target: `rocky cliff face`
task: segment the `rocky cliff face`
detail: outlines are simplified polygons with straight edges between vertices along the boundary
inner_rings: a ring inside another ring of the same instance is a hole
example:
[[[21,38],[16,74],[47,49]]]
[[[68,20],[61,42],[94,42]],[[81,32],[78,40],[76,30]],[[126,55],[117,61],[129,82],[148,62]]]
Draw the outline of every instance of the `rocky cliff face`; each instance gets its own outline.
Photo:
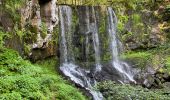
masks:
[[[133,49],[131,50],[138,49],[143,49],[157,47],[160,45],[162,45],[166,44],[169,39],[167,36],[167,32],[163,30],[165,29],[168,30],[167,28],[168,24],[167,22],[168,14],[166,14],[167,10],[167,6],[169,1],[162,1],[161,3],[157,1],[156,3],[156,1],[148,5],[144,5],[140,7],[138,5],[135,9],[131,9],[127,7],[120,11],[117,11],[119,16],[119,22],[120,20],[119,26],[118,26],[120,30],[119,33],[121,34],[120,37],[124,43],[126,49]],[[126,23],[124,24],[121,23]],[[117,9],[116,7],[115,9]],[[151,7],[148,7],[149,6]]]
[[[58,34],[53,31],[58,29],[56,28],[55,30],[55,28],[58,24],[58,9],[56,4],[56,0],[48,0],[44,1],[32,0],[28,1],[26,0],[22,3],[18,2],[18,3],[10,1],[1,1],[0,19],[0,24],[3,29],[9,33],[11,37],[7,39],[5,43],[6,47],[12,48],[20,52],[21,55],[25,55],[31,58],[32,59],[36,60],[44,58],[51,56],[56,55],[57,49],[57,45],[55,41],[56,37],[55,34]],[[17,8],[14,7],[16,5],[20,6]],[[14,6],[13,5],[12,7],[12,3],[16,4]],[[14,14],[12,16],[12,12],[13,10]],[[11,6],[9,10],[8,6]],[[14,18],[17,16],[17,19]]]
[[[20,51],[20,54],[24,54],[22,51],[25,50],[25,55],[30,56],[33,60],[34,58],[39,59],[43,57],[39,55],[43,53],[44,57],[43,58],[45,58],[49,56],[56,55],[57,47],[56,41],[56,35],[57,34],[59,20],[58,19],[58,8],[57,1],[55,0],[47,0],[43,1],[33,0],[29,0],[31,1],[27,1],[15,12],[18,12],[20,21],[16,21],[11,17],[10,12],[4,11],[1,10],[0,17],[0,25],[7,31],[15,31],[13,36],[15,35],[15,38],[11,39],[9,39],[6,43],[7,47],[15,48],[16,50]],[[117,10],[116,5],[115,8],[117,15],[118,13],[119,24],[118,26],[120,35],[119,35],[126,49],[141,49],[157,47],[158,46],[164,44],[168,41],[168,35],[167,33],[169,29],[169,24],[167,23],[169,14],[165,12],[169,9],[167,8],[166,7],[166,2],[170,2],[168,1],[165,2],[161,3],[160,2],[158,6],[155,2],[156,6],[157,7],[153,7],[150,9],[151,10],[138,7],[140,9],[131,10],[126,7],[121,7],[125,9]],[[19,43],[17,34],[16,30],[13,30],[15,25],[19,22],[18,28],[22,29],[22,33],[23,32],[25,36]],[[83,20],[83,18],[87,16],[80,16],[80,21],[78,26],[80,30],[76,30],[82,33],[86,30],[86,22],[82,22],[81,17]],[[75,8],[79,11],[80,15],[86,11],[86,7],[82,8],[81,7],[79,8]],[[104,33],[105,31],[103,30],[105,26],[105,23],[103,23],[98,26],[102,26],[99,32]],[[99,15],[101,21],[105,20],[105,16],[103,16],[101,11]],[[8,2],[2,0],[0,4],[6,5]],[[102,39],[107,40],[103,34],[101,34]],[[3,9],[6,7],[4,6],[0,8]],[[47,53],[48,50],[50,50],[50,53]],[[16,46],[15,44],[19,45],[20,43],[20,46]],[[38,52],[43,52],[41,53],[36,53]],[[21,48],[23,49],[18,49]]]

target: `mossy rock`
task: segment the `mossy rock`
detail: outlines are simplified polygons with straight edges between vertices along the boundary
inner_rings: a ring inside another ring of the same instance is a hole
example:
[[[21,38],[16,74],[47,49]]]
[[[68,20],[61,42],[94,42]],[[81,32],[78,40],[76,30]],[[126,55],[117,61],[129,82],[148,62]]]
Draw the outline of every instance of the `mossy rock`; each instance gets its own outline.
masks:
[[[120,58],[126,61],[127,61],[132,64],[133,67],[141,68],[142,69],[146,67],[147,67],[147,63],[150,61],[151,61],[152,54],[147,52],[130,52],[122,54]]]

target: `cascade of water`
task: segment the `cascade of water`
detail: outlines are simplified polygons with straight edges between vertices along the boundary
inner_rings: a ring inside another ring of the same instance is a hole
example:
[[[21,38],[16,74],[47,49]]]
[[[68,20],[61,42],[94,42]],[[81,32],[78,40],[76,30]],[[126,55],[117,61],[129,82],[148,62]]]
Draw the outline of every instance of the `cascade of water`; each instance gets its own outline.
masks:
[[[85,11],[87,12],[85,13],[86,19],[85,17],[86,29],[87,27],[85,34],[86,34],[85,37],[85,48],[86,46],[85,50],[86,60],[88,64],[88,62],[89,48],[90,42],[89,44],[89,40],[90,26],[90,18],[89,11],[89,7],[86,6]]]
[[[117,19],[116,15],[112,8],[110,7],[108,7],[108,25],[107,23],[108,27],[107,26],[110,41],[110,45],[112,57],[112,65],[119,73],[122,77],[123,79],[119,81],[123,82],[130,81],[135,82],[135,79],[134,81],[132,73],[129,65],[124,62],[121,62],[118,58],[118,53],[119,55],[118,48],[118,41],[119,41],[116,36]]]
[[[93,44],[95,53],[95,57],[96,67],[96,71],[101,71],[100,57],[100,50],[99,45],[100,47],[99,42],[98,29],[96,16],[95,11],[93,6],[92,9],[92,13],[93,23],[91,23],[91,29],[93,33],[92,36],[93,40]]]
[[[63,7],[59,7],[60,21],[60,30],[61,38],[60,42],[61,40],[60,45],[60,51],[61,57],[60,55],[61,59],[60,57],[61,63],[65,62],[66,64],[68,61],[67,55],[68,57],[68,55],[66,39],[65,32],[66,34],[66,27],[67,27],[64,22],[65,19],[69,19],[69,18],[71,15],[71,11],[67,11],[70,10],[67,6],[61,6]],[[67,25],[71,24],[69,23],[69,21]],[[64,15],[65,13],[66,15],[67,16]],[[65,17],[67,18],[64,18]]]
[[[69,36],[71,32],[71,27],[72,11],[71,7],[67,6],[61,6],[59,7],[60,21],[60,25],[61,43],[60,43],[61,65],[60,69],[63,73],[64,75],[69,77],[72,81],[89,91],[92,95],[94,100],[102,100],[102,98],[103,98],[101,93],[94,90],[93,87],[94,86],[96,82],[87,75],[90,72],[88,71],[83,69],[74,64],[74,62],[68,59],[72,56],[72,55],[70,51],[72,49],[70,45],[72,45],[70,42],[69,44],[66,37],[70,37]]]

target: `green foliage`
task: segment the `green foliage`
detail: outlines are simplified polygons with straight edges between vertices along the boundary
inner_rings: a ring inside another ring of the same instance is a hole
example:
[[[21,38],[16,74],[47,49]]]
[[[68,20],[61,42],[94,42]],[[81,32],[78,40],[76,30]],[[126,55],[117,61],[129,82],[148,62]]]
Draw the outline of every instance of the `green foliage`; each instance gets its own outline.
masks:
[[[22,59],[18,54],[18,53],[12,50],[6,49],[0,49],[0,99],[3,100],[21,100],[25,99],[38,100],[49,100],[53,99],[72,100],[85,100],[85,97],[76,89],[72,86],[70,85],[64,80],[54,71],[51,70],[54,70],[48,67],[56,67],[54,60],[50,61],[51,60],[46,60],[48,61],[42,64],[45,64],[41,67],[40,68],[41,64],[37,64],[33,65],[28,61]],[[47,68],[48,69],[44,70],[46,66]]]
[[[47,24],[43,23],[41,25],[41,37],[44,39],[45,38],[47,34],[47,30],[48,30],[46,25]]]
[[[43,68],[44,72],[46,70],[51,72],[51,74],[56,74],[56,68],[60,67],[59,66],[59,59],[55,57],[56,58],[48,58],[44,60],[37,61],[34,65],[41,66],[41,68]]]
[[[119,20],[118,21],[118,27],[117,27],[120,34],[124,29],[124,24],[128,22],[129,16],[125,15],[118,15]]]
[[[98,83],[98,88],[103,94],[106,99],[107,100],[170,100],[169,95],[170,97],[170,95],[167,94],[167,95],[161,90],[155,91],[157,90],[152,91],[145,88],[143,88],[139,86],[135,86],[118,84],[115,83],[110,81],[105,81],[107,82],[103,82],[99,84]]]
[[[170,76],[170,56],[169,56],[164,59],[165,63],[164,69],[163,67],[162,69],[161,67],[160,72],[165,72],[169,74]]]
[[[22,29],[19,29],[18,25],[15,25],[14,28],[14,32],[15,32],[17,36],[19,36],[20,41],[22,41],[22,39],[25,34],[25,30],[24,29],[20,30]]]
[[[166,6],[166,9],[165,7],[167,14],[169,12],[170,14],[170,4]]]
[[[132,17],[134,24],[137,24],[141,22],[141,18],[139,14],[133,14]]]
[[[32,47],[31,49],[31,45],[26,45],[28,44],[24,43],[24,53],[25,55],[29,55],[29,52],[30,54]]]
[[[126,39],[131,38],[132,38],[134,34],[132,32],[128,31],[127,30],[126,34],[123,35],[121,39],[123,40],[121,41],[126,41]]]
[[[141,68],[145,68],[147,63],[150,61],[151,61],[152,55],[151,53],[147,52],[128,52],[126,53],[125,53],[121,55],[121,59],[124,59],[134,63],[135,65],[133,66],[137,66]]]
[[[14,21],[18,21],[19,23],[20,19],[20,14],[16,11],[19,10],[26,2],[26,0],[4,0],[3,3],[4,1],[3,7],[4,5],[3,10],[4,10],[10,14]]]
[[[166,66],[170,68],[170,57],[167,57],[166,60],[166,64],[165,62]]]
[[[9,33],[8,32],[4,32],[1,28],[0,26],[0,48],[2,48],[3,47],[5,38],[9,37]]]

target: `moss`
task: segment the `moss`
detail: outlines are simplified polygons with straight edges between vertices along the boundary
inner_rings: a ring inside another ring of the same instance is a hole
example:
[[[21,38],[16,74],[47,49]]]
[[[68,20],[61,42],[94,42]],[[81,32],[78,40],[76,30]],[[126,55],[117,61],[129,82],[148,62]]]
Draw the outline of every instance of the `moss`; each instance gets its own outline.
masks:
[[[130,52],[122,54],[120,58],[126,60],[127,60],[135,64],[134,66],[141,68],[145,68],[147,63],[150,61],[151,61],[152,55],[151,53],[147,52]]]
[[[44,62],[38,62],[38,64],[32,64],[28,61],[24,60],[19,56],[17,52],[9,49],[0,49],[0,99],[3,100],[21,100],[25,99],[38,100],[46,100],[57,99],[61,99],[66,100],[64,99],[71,100],[85,100],[86,98],[80,93],[78,89],[77,89],[71,85],[55,72],[54,67],[55,69],[57,60],[47,60]]]
[[[164,60],[166,61],[165,64],[168,69],[170,69],[170,57],[168,57]]]
[[[25,55],[29,55],[29,52],[30,54],[32,47],[31,49],[31,45],[26,45],[28,44],[24,43],[24,53]]]
[[[134,23],[137,24],[141,22],[142,20],[139,14],[133,14],[132,17]]]
[[[0,48],[3,48],[5,38],[9,37],[9,33],[8,32],[4,32],[1,28],[0,26]]]
[[[170,56],[167,56],[164,60],[165,64],[166,65],[162,68],[158,70],[163,73],[168,73],[170,76]]]
[[[43,39],[45,39],[45,38],[47,35],[47,30],[48,30],[46,25],[47,24],[43,23],[41,25],[41,34],[40,34]]]
[[[21,17],[19,13],[16,11],[18,10],[22,7],[23,7],[27,0],[4,0],[3,3],[3,11],[4,11],[10,14],[12,18],[14,21],[15,22],[17,23],[20,22],[20,17]]]

